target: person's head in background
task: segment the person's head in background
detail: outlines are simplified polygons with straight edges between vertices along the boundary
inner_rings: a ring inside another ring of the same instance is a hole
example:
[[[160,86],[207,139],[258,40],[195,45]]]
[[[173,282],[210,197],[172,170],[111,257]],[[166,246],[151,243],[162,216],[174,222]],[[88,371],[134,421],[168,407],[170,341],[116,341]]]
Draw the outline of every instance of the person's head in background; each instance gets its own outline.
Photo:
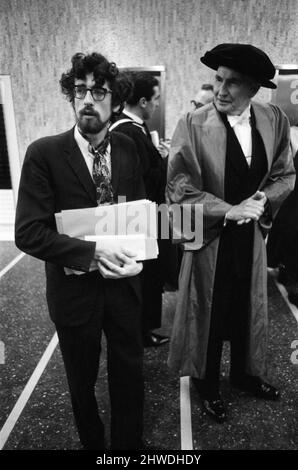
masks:
[[[203,84],[201,88],[193,100],[191,100],[191,104],[193,105],[194,110],[199,108],[203,106],[208,103],[212,102],[214,97],[213,89],[213,85],[211,84]]]
[[[151,118],[155,110],[159,105],[160,92],[158,79],[147,72],[140,72],[138,73],[133,73],[130,75],[133,85],[133,90],[130,96],[126,102],[125,109],[135,114],[143,120],[145,121]]]

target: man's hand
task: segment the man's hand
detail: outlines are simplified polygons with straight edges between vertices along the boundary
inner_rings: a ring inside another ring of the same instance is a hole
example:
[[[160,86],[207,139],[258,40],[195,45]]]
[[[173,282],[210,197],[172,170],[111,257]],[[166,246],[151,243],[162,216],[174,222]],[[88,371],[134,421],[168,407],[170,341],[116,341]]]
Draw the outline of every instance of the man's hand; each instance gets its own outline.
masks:
[[[142,263],[136,262],[135,259],[137,255],[136,253],[132,251],[120,246],[112,240],[107,240],[103,243],[102,241],[96,244],[96,248],[94,257],[97,262],[99,270],[103,277],[109,279],[115,279],[134,276],[140,273],[143,267]]]
[[[167,142],[163,140],[160,140],[159,144],[157,148],[159,152],[162,157],[162,158],[166,158],[169,154],[170,144]]]
[[[247,199],[243,201],[239,204],[234,206],[227,212],[226,216],[226,220],[230,220],[235,221],[239,225],[250,222],[252,220],[258,220],[264,212],[264,207],[267,199],[265,193],[258,190],[254,195]]]
[[[135,276],[141,272],[143,267],[143,263],[137,262],[132,258],[123,254],[118,255],[118,259],[121,264],[119,265],[114,263],[103,257],[100,258],[98,262],[98,267],[100,272],[104,278],[109,279],[117,279]]]

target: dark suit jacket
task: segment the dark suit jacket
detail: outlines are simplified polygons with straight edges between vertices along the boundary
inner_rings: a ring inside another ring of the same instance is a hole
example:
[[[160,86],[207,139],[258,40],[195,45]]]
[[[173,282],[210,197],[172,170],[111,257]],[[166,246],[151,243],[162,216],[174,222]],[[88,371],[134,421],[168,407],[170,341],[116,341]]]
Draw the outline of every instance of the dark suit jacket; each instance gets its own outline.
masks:
[[[120,132],[132,138],[136,145],[138,153],[140,158],[142,175],[144,180],[147,198],[159,204],[165,201],[166,169],[166,163],[162,158],[158,151],[152,142],[139,126],[137,126],[129,122],[120,124],[116,128],[116,132]],[[119,116],[118,120],[127,119],[131,119],[123,113]]]
[[[95,243],[72,238],[57,233],[54,214],[63,210],[97,206],[95,187],[83,157],[74,139],[74,128],[65,133],[37,140],[28,147],[22,170],[16,214],[15,233],[16,245],[26,253],[46,261],[47,297],[50,315],[53,321],[61,325],[77,325],[86,322],[95,310],[102,283],[102,279],[98,271],[88,273],[89,267],[95,251]],[[115,196],[125,195],[128,201],[145,198],[144,186],[140,173],[139,160],[134,142],[123,134],[113,133],[111,140],[112,184]],[[138,276],[119,281],[119,287],[123,282],[132,286],[135,293],[140,297],[140,288]],[[67,267],[87,272],[82,275],[65,275],[63,267]],[[121,292],[126,292],[122,287]]]

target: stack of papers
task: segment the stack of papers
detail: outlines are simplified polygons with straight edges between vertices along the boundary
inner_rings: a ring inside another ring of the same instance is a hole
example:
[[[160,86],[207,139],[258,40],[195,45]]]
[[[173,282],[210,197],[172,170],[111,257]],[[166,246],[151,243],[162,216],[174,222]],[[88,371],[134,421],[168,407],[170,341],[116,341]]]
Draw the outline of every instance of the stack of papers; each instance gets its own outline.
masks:
[[[59,233],[89,241],[94,241],[104,247],[119,245],[137,253],[136,259],[140,261],[157,258],[158,254],[157,235],[157,209],[156,204],[148,200],[144,199],[130,202],[121,202],[117,204],[109,205],[102,205],[97,207],[81,209],[68,210],[64,210],[59,213],[55,214],[57,229]],[[66,274],[81,273],[65,267]],[[97,269],[97,265],[95,261],[92,269]]]

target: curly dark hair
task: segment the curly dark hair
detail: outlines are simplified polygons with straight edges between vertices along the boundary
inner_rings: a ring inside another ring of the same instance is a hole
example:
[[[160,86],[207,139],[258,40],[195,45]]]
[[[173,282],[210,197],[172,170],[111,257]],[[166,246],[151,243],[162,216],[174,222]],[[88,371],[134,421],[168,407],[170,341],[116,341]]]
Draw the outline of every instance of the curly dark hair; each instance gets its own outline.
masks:
[[[112,106],[114,107],[120,105],[120,109],[117,114],[123,110],[124,103],[131,93],[132,89],[132,84],[127,74],[121,73],[114,62],[110,62],[101,54],[94,52],[87,55],[80,53],[74,54],[71,60],[72,66],[67,72],[62,74],[60,81],[61,91],[72,104],[74,101],[74,89],[75,79],[84,79],[88,73],[93,73],[96,85],[102,86],[107,81],[112,92]]]

